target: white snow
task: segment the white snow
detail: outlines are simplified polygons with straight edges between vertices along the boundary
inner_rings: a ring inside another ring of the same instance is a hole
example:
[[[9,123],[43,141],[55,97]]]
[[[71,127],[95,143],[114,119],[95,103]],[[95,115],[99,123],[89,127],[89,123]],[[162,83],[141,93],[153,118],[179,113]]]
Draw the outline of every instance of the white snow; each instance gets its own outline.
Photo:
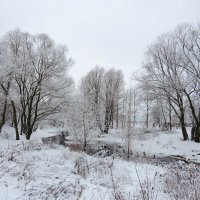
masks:
[[[12,128],[4,127],[4,131],[0,138],[0,199],[4,200],[20,200],[25,199],[36,200],[48,199],[67,200],[65,199],[73,200],[77,199],[82,200],[96,200],[133,199],[142,199],[142,191],[150,192],[154,199],[161,199],[166,198],[171,199],[168,195],[164,193],[162,176],[168,169],[164,167],[152,165],[144,163],[134,162],[128,162],[120,158],[108,157],[101,158],[88,155],[82,152],[74,152],[63,146],[52,144],[45,145],[41,143],[41,137],[48,136],[59,131],[58,129],[52,128],[37,130],[33,135],[31,141],[26,141],[22,137],[20,141],[15,141]],[[133,151],[144,152],[150,155],[154,154],[158,155],[183,155],[188,158],[192,157],[193,153],[197,154],[199,145],[189,141],[182,141],[178,130],[171,133],[150,133],[142,135],[134,134],[132,147]],[[121,131],[113,131],[109,134],[98,139],[122,144],[125,142],[121,136]]]
[[[187,160],[189,160],[200,163],[200,144],[193,142],[195,141],[186,140],[188,141],[183,141],[180,129],[174,129],[171,131],[162,132],[156,131],[151,130],[150,132],[146,133],[145,133],[140,130],[136,129],[137,130],[133,130],[133,132],[131,141],[131,147],[133,154],[138,154],[143,155],[144,151],[147,156],[152,156],[154,155],[158,157],[169,156],[181,156],[185,158]],[[124,132],[117,130],[111,130],[109,134],[105,135],[105,134],[100,138],[96,139],[99,141],[106,141],[107,143],[111,143],[120,145],[125,146],[126,144],[126,137]],[[188,135],[190,132],[190,128],[188,128]]]

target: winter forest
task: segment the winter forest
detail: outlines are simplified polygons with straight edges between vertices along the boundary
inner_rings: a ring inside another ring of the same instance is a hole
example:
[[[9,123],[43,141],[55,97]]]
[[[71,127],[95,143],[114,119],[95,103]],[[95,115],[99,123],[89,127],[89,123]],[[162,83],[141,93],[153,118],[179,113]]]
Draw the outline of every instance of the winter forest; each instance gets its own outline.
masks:
[[[170,130],[175,126],[180,127],[182,132],[183,140],[188,140],[188,133],[186,129],[187,126],[193,127],[191,139],[196,142],[200,142],[199,88],[200,80],[200,61],[199,57],[200,45],[200,36],[199,25],[195,26],[190,24],[184,24],[178,26],[174,32],[164,34],[158,37],[157,41],[147,48],[143,69],[138,73],[132,76],[132,85],[125,87],[125,82],[122,71],[114,68],[104,69],[104,67],[96,66],[85,76],[81,80],[76,89],[72,78],[68,76],[68,71],[74,62],[72,58],[67,57],[67,47],[63,45],[58,45],[46,34],[31,35],[30,33],[22,32],[18,29],[7,33],[1,40],[0,48],[1,52],[1,117],[0,130],[6,123],[15,128],[16,140],[20,140],[20,135],[24,134],[28,140],[41,122],[45,121],[57,127],[66,127],[72,133],[78,136],[79,132],[85,139],[95,131],[102,133],[108,133],[109,129],[115,128],[130,129],[138,122],[143,122],[144,127],[158,126],[163,130]]]
[[[173,31],[164,33],[159,36],[147,47],[144,55],[142,68],[131,75],[131,81],[124,79],[123,70],[112,67],[108,69],[103,66],[95,65],[77,84],[69,74],[76,61],[69,56],[68,49],[64,44],[59,44],[46,33],[34,34],[15,29],[4,34],[0,39],[0,173],[0,199],[15,200],[27,199],[72,200],[155,200],[168,199],[177,200],[200,200],[200,177],[199,173],[200,153],[200,39],[200,25],[187,23],[177,26]]]

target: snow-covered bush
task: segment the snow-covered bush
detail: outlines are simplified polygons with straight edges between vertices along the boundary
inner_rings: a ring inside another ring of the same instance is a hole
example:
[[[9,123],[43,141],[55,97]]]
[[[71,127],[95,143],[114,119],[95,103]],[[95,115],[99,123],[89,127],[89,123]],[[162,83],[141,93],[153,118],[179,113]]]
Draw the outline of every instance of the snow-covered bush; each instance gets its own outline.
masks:
[[[170,194],[171,196],[172,197],[178,200],[196,200],[200,199],[200,168],[198,165],[192,164],[186,165],[188,164],[180,164],[182,165],[171,166],[169,170],[165,175],[165,187],[166,191],[165,192]]]
[[[156,183],[158,173],[156,172],[153,177],[149,177],[146,173],[145,179],[143,179],[141,180],[137,171],[137,175],[140,186],[140,191],[138,196],[137,194],[137,198],[143,200],[157,200],[158,198],[158,189]]]
[[[82,156],[80,157],[79,157],[76,159],[74,169],[75,167],[75,173],[83,177],[84,178],[86,178],[88,176],[89,172],[89,167],[87,159],[86,159]]]
[[[31,188],[29,189],[27,193],[28,195],[25,194],[25,197],[31,200],[39,199],[42,200],[48,200],[46,199],[55,200],[62,200],[67,199],[74,200],[79,199],[81,195],[85,188],[77,182],[75,183],[63,181],[56,184],[52,184],[46,185],[46,187],[42,186],[41,190],[35,190],[35,191]]]

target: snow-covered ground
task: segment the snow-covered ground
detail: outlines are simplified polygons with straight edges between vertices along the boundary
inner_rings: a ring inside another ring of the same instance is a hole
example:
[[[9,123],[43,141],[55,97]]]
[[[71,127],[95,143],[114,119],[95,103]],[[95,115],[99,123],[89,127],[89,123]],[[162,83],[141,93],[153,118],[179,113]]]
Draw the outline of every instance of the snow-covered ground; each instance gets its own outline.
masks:
[[[200,144],[194,142],[189,140],[185,141],[182,140],[181,130],[179,129],[174,129],[171,131],[162,132],[150,130],[145,133],[141,130],[135,129],[137,130],[133,130],[133,133],[131,141],[131,147],[133,154],[138,154],[143,155],[144,151],[147,156],[152,156],[154,155],[158,157],[167,156],[181,156],[185,158],[187,160],[189,160],[200,163]],[[111,130],[109,134],[97,139],[99,141],[104,141],[119,145],[126,146],[127,140],[124,132],[121,131]],[[188,128],[188,135],[190,132],[190,128]]]
[[[37,200],[43,199],[54,200],[54,199],[61,200],[128,200],[137,200],[148,199],[150,200],[173,199],[165,190],[165,176],[168,172],[168,168],[143,163],[129,162],[119,158],[115,158],[111,156],[105,158],[90,156],[82,152],[71,152],[68,148],[58,145],[52,144],[46,145],[41,143],[41,137],[48,136],[60,130],[50,128],[36,131],[33,135],[32,140],[27,142],[22,137],[20,142],[15,140],[12,128],[4,130],[3,134],[0,137],[0,200],[20,200],[24,199]],[[178,153],[183,153],[188,156],[192,149],[198,149],[195,143],[187,141],[186,142],[180,141],[180,133],[170,133],[162,135],[156,133],[153,138],[149,133],[144,136],[136,136],[132,143],[133,150],[144,151],[152,154],[156,153],[171,154],[173,149]],[[119,142],[123,142],[119,132],[113,131],[109,135],[101,139]]]

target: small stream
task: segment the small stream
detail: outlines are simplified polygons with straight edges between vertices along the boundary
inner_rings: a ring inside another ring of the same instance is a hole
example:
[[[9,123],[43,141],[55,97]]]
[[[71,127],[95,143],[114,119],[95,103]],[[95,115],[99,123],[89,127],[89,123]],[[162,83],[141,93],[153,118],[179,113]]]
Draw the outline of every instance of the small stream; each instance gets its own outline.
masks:
[[[160,165],[162,166],[172,164],[192,164],[199,165],[200,167],[200,163],[195,162],[186,160],[184,157],[178,155],[176,156],[167,156],[158,155],[154,156],[146,155],[145,153],[141,154],[135,154],[131,152],[130,158],[128,159],[127,160],[127,155],[125,150],[123,146],[118,145],[108,144],[104,142],[97,142],[97,144],[89,144],[85,152],[89,155],[93,156],[100,157],[114,156],[122,159],[136,162],[141,163],[149,163],[155,165]],[[64,146],[69,147],[71,150],[76,151],[81,151],[82,149],[81,145],[79,144],[68,144],[66,142]]]
[[[192,164],[199,165],[200,167],[200,163],[191,160],[189,161],[185,159],[185,158],[178,155],[176,156],[170,156],[156,155],[150,156],[152,155],[146,155],[144,151],[143,154],[138,154],[140,153],[135,154],[135,152],[130,152],[130,157],[128,160],[126,150],[124,147],[119,144],[115,144],[103,141],[94,141],[96,142],[92,144],[88,144],[87,148],[85,152],[89,155],[99,157],[113,156],[126,160],[142,163],[148,163],[156,165],[165,165],[182,163],[189,164],[194,163]],[[73,151],[82,151],[82,147],[81,144],[77,143],[74,141],[70,140],[66,140],[65,134],[62,131],[59,135],[48,137],[42,139],[44,143],[47,143],[51,142],[63,145],[63,146],[68,147]]]

